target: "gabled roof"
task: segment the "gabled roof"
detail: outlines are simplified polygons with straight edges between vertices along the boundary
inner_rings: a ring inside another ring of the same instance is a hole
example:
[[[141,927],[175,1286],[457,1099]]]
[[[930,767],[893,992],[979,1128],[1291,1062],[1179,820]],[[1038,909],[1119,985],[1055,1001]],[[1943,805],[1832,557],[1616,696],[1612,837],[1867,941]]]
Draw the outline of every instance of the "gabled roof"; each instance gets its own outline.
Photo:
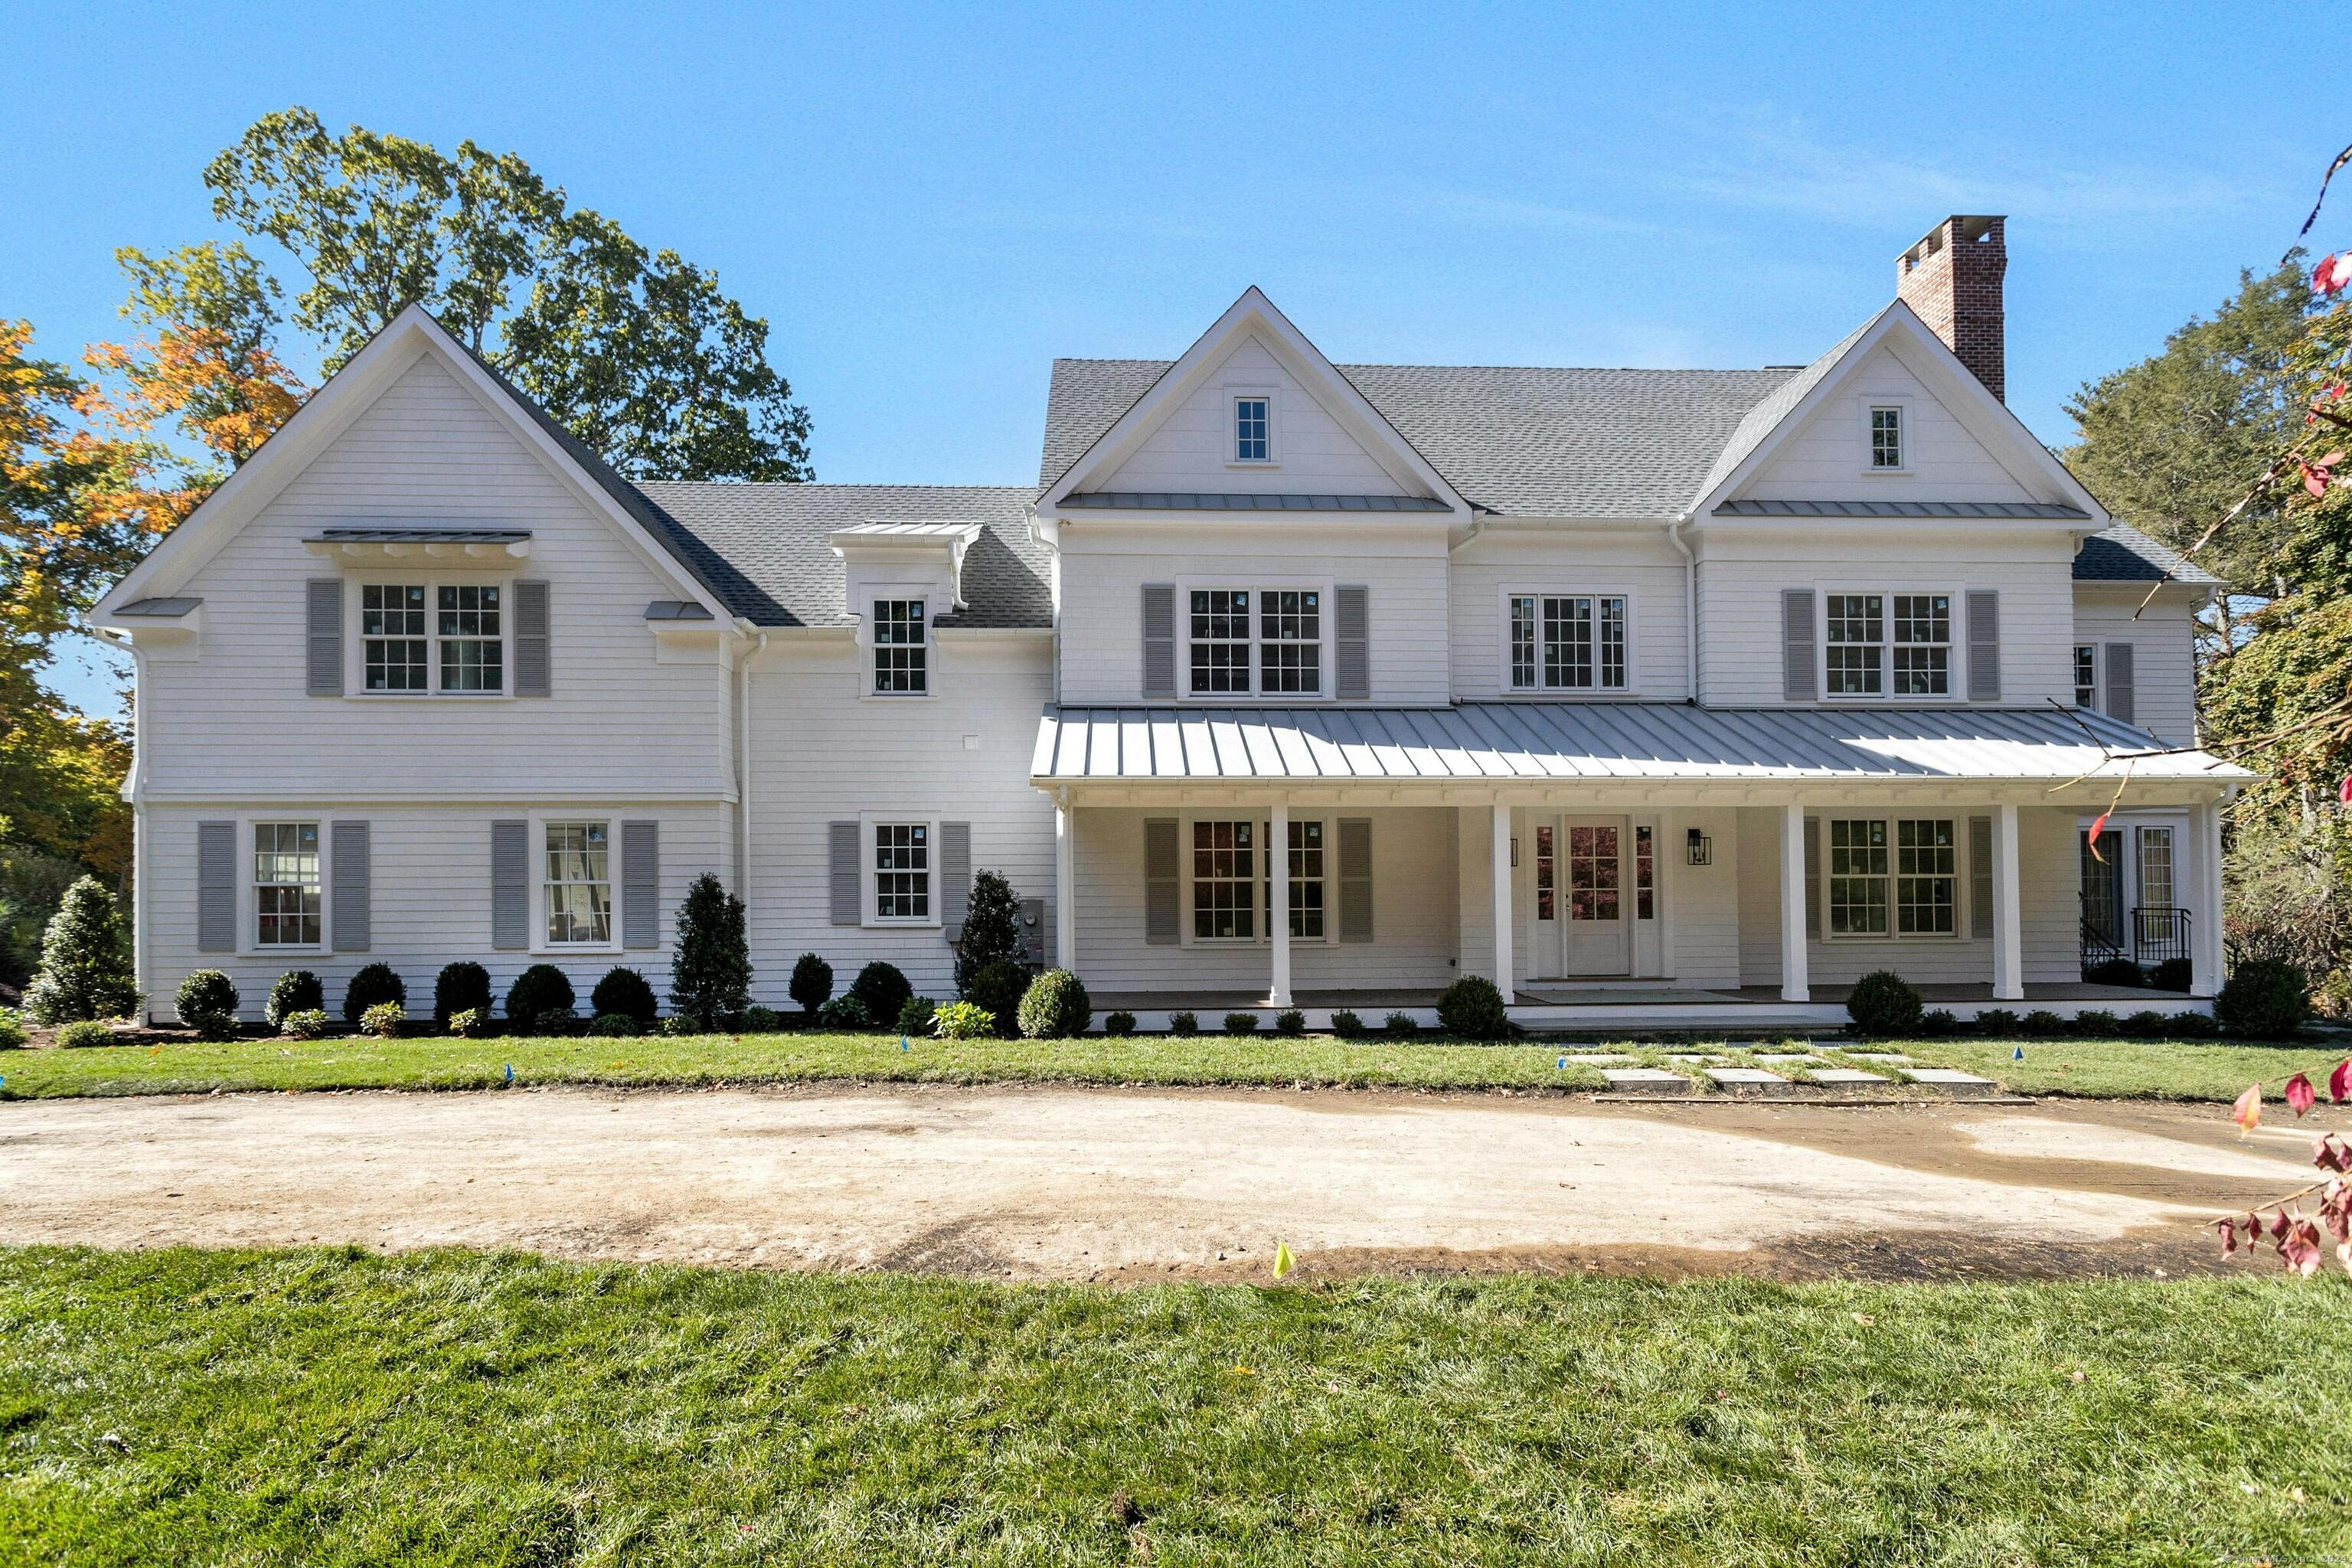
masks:
[[[2117,523],[2085,539],[2074,561],[2072,574],[2076,581],[2094,582],[2152,583],[2166,579],[2198,587],[2220,586],[2224,580],[2184,559],[2181,555],[2129,524]]]
[[[1825,353],[1777,386],[1745,415],[1694,492],[1694,497],[1706,495],[1725,480],[1879,322],[1895,307],[1891,302],[1854,329]]]

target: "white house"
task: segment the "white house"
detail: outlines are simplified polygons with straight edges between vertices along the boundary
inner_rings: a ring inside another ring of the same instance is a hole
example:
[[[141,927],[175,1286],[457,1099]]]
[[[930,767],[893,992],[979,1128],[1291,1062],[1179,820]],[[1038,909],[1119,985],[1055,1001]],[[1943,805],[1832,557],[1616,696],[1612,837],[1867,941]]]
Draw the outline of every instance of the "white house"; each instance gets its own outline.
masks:
[[[416,309],[404,312],[97,607],[95,625],[132,649],[138,671],[136,922],[141,982],[158,1010],[193,968],[228,970],[252,1009],[287,968],[342,981],[365,962],[390,962],[422,995],[443,963],[562,963],[582,990],[616,963],[665,977],[677,904],[695,875],[716,871],[747,900],[760,1000],[779,1006],[796,954],[898,963],[923,994],[948,994],[953,941],[975,868],[1001,869],[1031,900],[1036,951],[1152,1023],[1173,1008],[1422,1009],[1458,973],[1492,976],[1534,1025],[1828,1020],[1860,973],[1891,967],[1951,1007],[2147,1005],[2158,995],[2083,984],[2086,959],[2188,957],[2198,999],[2221,977],[2219,807],[2251,775],[2193,750],[2192,615],[2219,585],[2106,513],[2002,405],[2001,219],[1954,216],[1899,260],[1897,299],[1810,364],[1717,372],[1335,364],[1254,289],[1174,361],[1056,361],[1036,484],[972,487],[633,483],[622,479]],[[2122,784],[2122,804],[2095,847],[2084,833]]]

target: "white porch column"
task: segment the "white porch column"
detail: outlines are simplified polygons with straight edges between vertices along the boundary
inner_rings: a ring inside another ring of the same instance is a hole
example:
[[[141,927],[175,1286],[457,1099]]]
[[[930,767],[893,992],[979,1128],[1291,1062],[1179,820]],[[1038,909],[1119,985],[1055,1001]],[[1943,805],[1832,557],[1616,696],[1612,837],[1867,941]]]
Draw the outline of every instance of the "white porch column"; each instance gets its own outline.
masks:
[[[2197,900],[2190,914],[2191,995],[2209,996],[2215,995],[2223,981],[2222,860],[2220,809],[2214,805],[2191,806],[2189,827]]]
[[[1269,897],[1268,921],[1271,964],[1270,1003],[1276,1007],[1289,1007],[1292,1004],[1290,906],[1287,847],[1289,835],[1289,815],[1286,804],[1277,804],[1272,808],[1267,854]]]
[[[1781,1000],[1793,1003],[1810,1002],[1809,964],[1805,893],[1805,809],[1800,802],[1784,805],[1780,846],[1780,924],[1782,979]]]
[[[2022,1000],[2021,889],[2018,806],[2010,803],[1996,806],[1992,821],[1992,896],[1993,916],[1992,992],[1996,1001]]]
[[[1066,799],[1055,803],[1055,900],[1054,911],[1055,966],[1075,973],[1076,968],[1076,947],[1074,809]]]
[[[1492,807],[1492,891],[1494,953],[1494,982],[1507,1005],[1516,1001],[1514,978],[1513,888],[1511,859],[1512,814],[1509,805],[1498,803]]]

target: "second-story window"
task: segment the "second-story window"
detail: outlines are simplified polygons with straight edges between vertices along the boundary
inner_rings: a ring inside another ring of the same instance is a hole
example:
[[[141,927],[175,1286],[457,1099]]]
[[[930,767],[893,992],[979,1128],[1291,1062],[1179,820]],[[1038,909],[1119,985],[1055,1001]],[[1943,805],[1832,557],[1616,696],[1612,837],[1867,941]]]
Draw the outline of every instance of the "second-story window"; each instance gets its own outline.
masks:
[[[1508,681],[1512,690],[1621,691],[1627,688],[1627,600],[1622,595],[1515,595],[1508,599]]]
[[[1832,697],[1945,697],[1950,695],[1951,596],[1946,594],[1832,594],[1825,595],[1825,692]]]
[[[505,592],[498,584],[429,581],[404,583],[370,582],[359,584],[361,690],[370,694],[500,696],[507,688]]]
[[[437,589],[437,613],[441,672],[440,689],[446,691],[497,692],[504,689],[499,590],[496,585],[445,584]]]
[[[1260,643],[1261,691],[1269,694],[1318,694],[1321,639],[1320,594],[1314,590],[1274,590],[1260,594]]]
[[[1874,406],[1869,411],[1870,463],[1873,469],[1897,470],[1905,468],[1902,410],[1899,406]]]
[[[388,692],[428,690],[428,643],[426,637],[426,591],[424,585],[368,584],[362,588],[362,632],[365,690]]]
[[[1318,588],[1197,588],[1186,592],[1189,694],[1194,696],[1248,695],[1318,697],[1323,695],[1324,642],[1323,589]]]
[[[1234,398],[1234,462],[1271,462],[1270,399],[1263,395],[1246,395]]]
[[[2086,710],[2095,709],[2097,697],[2096,676],[2096,652],[2095,645],[2078,645],[2074,648],[2074,700],[2076,707]]]
[[[1191,689],[1194,694],[1244,693],[1250,691],[1250,593],[1245,590],[1196,590],[1190,595]]]
[[[874,691],[878,695],[923,695],[928,691],[926,601],[919,598],[875,601],[873,625],[875,670]]]
[[[1893,665],[1894,690],[1896,695],[1945,695],[1949,692],[1948,669],[1950,634],[1950,599],[1945,595],[1899,595],[1895,596]]]

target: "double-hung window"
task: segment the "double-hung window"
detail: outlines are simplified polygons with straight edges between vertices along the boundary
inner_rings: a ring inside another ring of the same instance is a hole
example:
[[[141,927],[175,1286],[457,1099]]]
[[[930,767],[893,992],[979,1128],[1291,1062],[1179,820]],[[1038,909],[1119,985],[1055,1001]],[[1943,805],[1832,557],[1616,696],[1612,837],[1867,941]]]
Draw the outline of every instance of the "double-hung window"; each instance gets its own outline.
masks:
[[[2094,710],[2097,705],[2097,659],[2095,645],[2078,645],[2074,647],[2074,702],[2078,709]]]
[[[1825,595],[1825,690],[1831,697],[1947,696],[1950,694],[1951,595],[1945,594],[1831,593]]]
[[[256,921],[254,942],[258,948],[316,947],[322,942],[320,829],[316,822],[253,824],[253,904]]]
[[[1275,901],[1271,875],[1276,847],[1269,822],[1255,820],[1200,820],[1191,824],[1192,862],[1191,874],[1193,940],[1204,942],[1263,942],[1270,936]],[[1286,843],[1278,847],[1287,860],[1289,935],[1296,941],[1322,942],[1328,938],[1328,870],[1327,824],[1319,818],[1298,818],[1287,823]]]
[[[443,584],[436,588],[440,663],[440,690],[495,693],[503,689],[503,647],[499,589],[496,585]]]
[[[874,647],[874,690],[877,695],[924,695],[928,690],[926,600],[920,598],[876,600],[872,623]]]
[[[1187,592],[1190,689],[1191,695],[1322,696],[1324,620],[1322,593],[1319,588],[1196,588]]]
[[[385,692],[428,691],[428,644],[426,637],[426,590],[424,584],[371,584],[362,585],[362,637],[365,690]]]
[[[1289,929],[1292,939],[1320,941],[1326,934],[1326,863],[1324,824],[1318,819],[1291,820],[1287,826]],[[1271,914],[1273,901],[1270,881],[1265,895],[1266,908]]]
[[[611,874],[609,823],[600,820],[548,821],[544,826],[544,887],[547,945],[594,946],[610,944],[613,932],[613,887]]]
[[[1239,463],[1267,463],[1272,461],[1271,440],[1271,400],[1264,395],[1246,395],[1234,397],[1234,461]]]
[[[1627,600],[1622,595],[1514,594],[1507,598],[1509,689],[1515,691],[1623,691],[1627,687]]]
[[[930,884],[931,862],[930,828],[929,823],[878,823],[872,826],[874,917],[877,921],[928,922],[931,918]]]
[[[373,583],[360,584],[362,689],[371,693],[498,695],[506,689],[504,594],[495,583]]]
[[[1957,934],[1958,871],[1955,823],[1949,819],[1836,819],[1828,821],[1827,933],[1832,937],[1948,937]]]

